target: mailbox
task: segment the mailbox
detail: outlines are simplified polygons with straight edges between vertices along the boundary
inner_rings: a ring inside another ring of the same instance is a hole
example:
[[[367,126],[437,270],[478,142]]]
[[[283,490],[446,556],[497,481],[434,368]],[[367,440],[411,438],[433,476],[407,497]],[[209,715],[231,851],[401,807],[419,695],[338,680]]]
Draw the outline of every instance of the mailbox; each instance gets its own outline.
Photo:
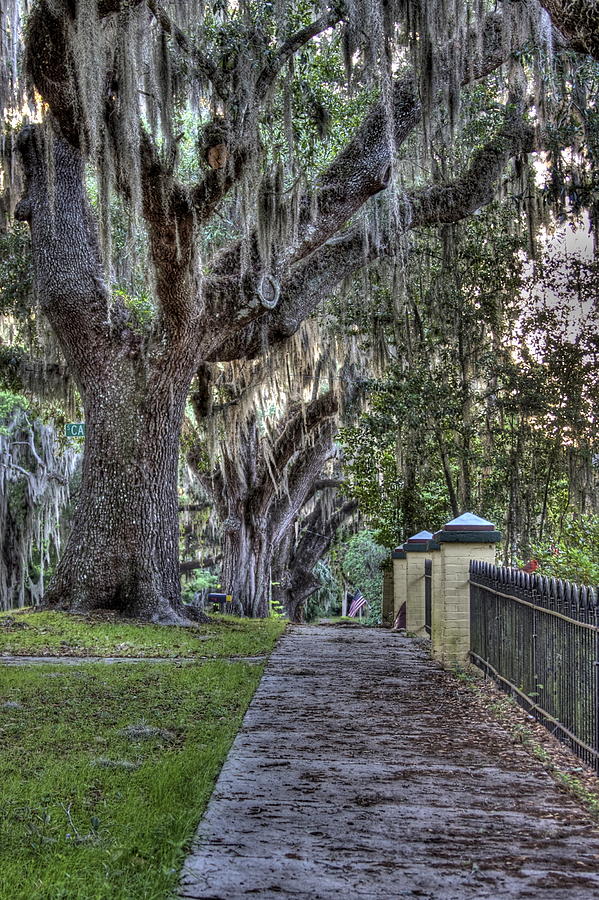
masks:
[[[209,593],[207,598],[209,602],[216,604],[222,610],[227,602],[232,602],[232,595],[228,595],[224,593]]]

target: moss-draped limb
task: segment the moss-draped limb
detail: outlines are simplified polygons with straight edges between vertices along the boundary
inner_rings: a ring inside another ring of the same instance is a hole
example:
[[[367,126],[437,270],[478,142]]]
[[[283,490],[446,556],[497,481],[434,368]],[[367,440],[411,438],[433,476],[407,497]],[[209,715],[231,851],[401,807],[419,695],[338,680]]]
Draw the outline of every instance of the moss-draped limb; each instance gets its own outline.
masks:
[[[44,399],[55,399],[68,402],[72,398],[73,380],[66,366],[58,362],[48,362],[44,359],[33,357],[23,348],[12,346],[0,346],[0,386],[4,386],[14,391],[30,394],[37,398]]]
[[[222,359],[251,358],[262,353],[262,348],[286,339],[297,331],[301,323],[327,295],[336,290],[340,283],[351,274],[381,258],[393,254],[397,236],[383,230],[377,233],[358,225],[326,242],[304,260],[291,268],[281,287],[281,299],[276,309],[262,320],[226,338],[211,358]],[[432,185],[419,190],[406,193],[402,206],[401,230],[458,221],[491,201],[494,197],[499,179],[510,157],[533,150],[533,131],[513,104],[506,109],[504,125],[486,145],[474,154],[465,172],[452,182],[445,185]]]
[[[555,27],[561,32],[566,39],[570,48],[578,52],[592,55],[594,59],[599,60],[599,6],[595,0],[540,0],[541,5],[547,10]]]
[[[305,604],[309,598],[321,585],[319,580],[314,574],[314,567],[323,558],[330,548],[340,527],[356,513],[358,506],[357,501],[344,499],[340,497],[335,500],[331,509],[330,504],[325,504],[320,496],[316,501],[312,509],[299,523],[299,538],[296,540],[295,531],[291,528],[282,543],[282,549],[276,570],[276,579],[279,583],[275,596],[282,603],[292,621],[299,622],[303,620]]]

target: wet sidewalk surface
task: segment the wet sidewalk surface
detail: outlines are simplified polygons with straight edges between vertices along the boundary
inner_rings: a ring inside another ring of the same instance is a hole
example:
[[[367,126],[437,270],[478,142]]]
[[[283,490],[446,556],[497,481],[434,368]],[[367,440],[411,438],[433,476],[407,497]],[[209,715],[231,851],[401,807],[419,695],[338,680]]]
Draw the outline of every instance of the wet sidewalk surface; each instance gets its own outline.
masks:
[[[222,771],[183,873],[180,896],[216,900],[302,898],[306,900],[415,897],[454,900],[503,897],[566,900],[599,898],[599,833],[574,801],[560,791],[543,768],[494,723],[474,720],[467,691],[438,668],[412,641],[383,630],[319,626],[291,628],[275,650]]]

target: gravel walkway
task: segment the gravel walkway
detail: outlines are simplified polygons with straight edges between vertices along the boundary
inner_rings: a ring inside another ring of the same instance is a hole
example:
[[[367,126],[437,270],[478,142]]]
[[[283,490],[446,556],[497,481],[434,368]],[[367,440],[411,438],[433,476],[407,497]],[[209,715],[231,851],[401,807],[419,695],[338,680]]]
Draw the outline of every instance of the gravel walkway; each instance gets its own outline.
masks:
[[[333,898],[384,900],[407,897],[455,900],[507,897],[540,900],[588,900],[599,897],[599,832],[586,818],[578,805],[558,789],[543,769],[494,722],[473,720],[470,696],[408,640],[384,630],[320,627],[295,627],[283,637],[273,655],[220,776],[181,878],[180,897],[219,900],[243,898],[322,900]]]

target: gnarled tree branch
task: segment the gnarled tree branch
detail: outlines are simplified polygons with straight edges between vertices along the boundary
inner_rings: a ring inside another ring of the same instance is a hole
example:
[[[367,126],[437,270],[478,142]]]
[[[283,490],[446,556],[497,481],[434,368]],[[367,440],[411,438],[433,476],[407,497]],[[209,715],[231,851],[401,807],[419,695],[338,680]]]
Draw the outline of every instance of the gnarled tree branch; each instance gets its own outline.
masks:
[[[540,0],[540,4],[546,9],[550,16],[554,26],[567,39],[569,47],[578,52],[591,55],[599,61],[599,4],[594,0]]]
[[[289,59],[311,40],[325,31],[339,23],[344,17],[345,11],[340,3],[336,9],[329,10],[310,24],[299,30],[284,41],[264,67],[257,80],[256,91],[258,96],[262,96],[270,87],[275,79]]]
[[[214,359],[250,358],[262,352],[262,348],[286,339],[296,331],[303,320],[346,278],[356,271],[393,252],[396,245],[395,237],[383,231],[375,234],[357,225],[351,229],[330,240],[292,268],[282,284],[281,299],[275,311],[249,328],[229,336],[214,355]],[[533,131],[522,119],[514,105],[507,109],[505,124],[488,144],[475,153],[465,173],[449,185],[434,185],[406,194],[402,206],[403,220],[399,227],[406,230],[417,227],[457,221],[469,215],[492,200],[501,174],[510,157],[533,150]]]

